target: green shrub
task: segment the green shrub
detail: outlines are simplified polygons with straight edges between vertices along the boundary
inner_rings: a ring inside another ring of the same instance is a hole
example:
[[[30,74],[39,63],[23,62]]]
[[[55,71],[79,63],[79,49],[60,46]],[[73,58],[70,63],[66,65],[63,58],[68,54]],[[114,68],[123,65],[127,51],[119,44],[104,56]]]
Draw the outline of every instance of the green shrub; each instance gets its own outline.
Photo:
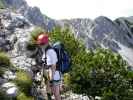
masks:
[[[4,72],[8,70],[13,69],[15,68],[13,64],[11,63],[10,59],[6,53],[1,51],[0,52],[0,76],[3,76]]]
[[[4,1],[2,0],[0,0],[0,9],[4,9],[5,8]]]
[[[81,94],[85,94],[92,97],[99,96],[104,100],[126,100],[122,98],[129,97],[130,99],[133,95],[131,91],[133,91],[132,85],[130,83],[130,78],[132,78],[132,75],[128,75],[128,71],[126,69],[127,65],[125,61],[123,60],[119,54],[114,53],[109,50],[101,49],[97,49],[96,51],[92,51],[87,53],[83,52],[83,51],[77,54],[77,56],[75,56],[75,63],[78,64],[74,67],[73,67],[71,72],[70,73],[70,77],[71,75],[69,84],[71,88],[72,88],[74,92]]]
[[[71,89],[69,85],[70,83],[69,84],[70,80],[69,82],[71,76],[69,75],[71,74],[65,73],[63,76],[63,91],[62,89],[61,93],[65,93],[69,91],[71,91]]]
[[[7,96],[5,92],[1,90],[0,91],[0,100],[6,100],[10,99],[9,96]]]
[[[17,96],[17,100],[34,100],[34,98],[30,96],[24,95],[26,94],[22,92]]]
[[[0,52],[0,66],[3,67],[7,67],[8,68],[12,66],[12,64],[9,57],[8,57],[6,53],[2,52]]]
[[[82,42],[81,41],[74,38],[74,34],[72,34],[71,30],[68,28],[61,29],[61,27],[55,27],[55,29],[54,27],[52,31],[49,35],[50,37],[50,41],[53,43],[57,41],[61,41],[64,45],[66,49],[72,57],[73,58],[79,51],[80,50],[85,50],[85,47],[84,47]]]
[[[4,71],[0,69],[0,78],[4,73]]]
[[[2,77],[4,73],[4,72],[8,70],[7,68],[4,68],[0,66],[0,77]]]
[[[30,95],[30,91],[32,83],[32,79],[30,75],[26,72],[22,70],[19,70],[16,75],[17,75],[16,79],[14,81],[19,88],[19,90],[24,93],[26,94],[24,95],[28,95],[26,96]]]
[[[38,46],[30,41],[27,43],[26,49],[30,51],[34,51],[36,48]]]

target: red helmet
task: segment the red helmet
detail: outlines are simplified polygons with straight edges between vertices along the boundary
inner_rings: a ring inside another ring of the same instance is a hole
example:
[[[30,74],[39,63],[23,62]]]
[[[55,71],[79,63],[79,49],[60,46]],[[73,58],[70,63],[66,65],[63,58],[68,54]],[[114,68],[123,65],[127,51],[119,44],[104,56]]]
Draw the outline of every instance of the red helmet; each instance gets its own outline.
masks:
[[[40,34],[37,38],[37,44],[42,45],[43,45],[47,44],[49,40],[48,39],[48,35],[46,34]]]

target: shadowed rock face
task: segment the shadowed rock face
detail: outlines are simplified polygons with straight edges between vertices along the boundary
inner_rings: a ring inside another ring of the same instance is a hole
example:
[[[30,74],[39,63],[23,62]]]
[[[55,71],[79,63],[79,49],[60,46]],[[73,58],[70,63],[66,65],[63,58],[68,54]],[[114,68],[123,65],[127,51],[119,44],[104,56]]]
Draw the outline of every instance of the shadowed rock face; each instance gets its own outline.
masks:
[[[23,16],[25,16],[31,23],[35,25],[40,26],[46,29],[47,22],[47,18],[46,20],[43,14],[42,16],[42,13],[41,13],[39,8],[35,7],[31,8],[30,6],[27,10],[27,11],[24,12]]]
[[[133,17],[128,17],[130,18],[119,18],[114,21],[115,22],[118,24],[120,29],[123,33],[122,36],[123,34],[124,40],[122,40],[123,44],[126,43],[125,45],[129,47],[133,47],[133,25],[132,27],[133,23]]]

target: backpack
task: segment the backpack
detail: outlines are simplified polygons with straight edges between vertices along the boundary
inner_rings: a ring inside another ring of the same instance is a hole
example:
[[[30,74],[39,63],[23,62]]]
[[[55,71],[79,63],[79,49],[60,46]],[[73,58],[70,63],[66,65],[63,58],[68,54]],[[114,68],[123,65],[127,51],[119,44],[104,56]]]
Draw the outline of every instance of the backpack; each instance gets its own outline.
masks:
[[[63,44],[60,42],[55,42],[52,46],[52,47],[55,51],[57,55],[58,60],[57,65],[57,70],[58,70],[63,73],[64,73],[68,72],[71,66],[71,59],[68,53],[65,49]]]
[[[62,73],[64,73],[68,72],[71,66],[71,59],[68,53],[64,48],[64,45],[60,42],[56,42],[52,45],[47,47],[45,51],[45,54],[47,50],[52,49],[56,52],[58,60],[59,61],[55,64],[57,64],[56,70],[58,70]],[[38,51],[36,57],[37,58],[36,61],[38,64],[38,65],[43,66],[43,65],[46,61],[45,62],[43,61],[42,60],[43,50],[42,52],[41,48],[38,48]]]

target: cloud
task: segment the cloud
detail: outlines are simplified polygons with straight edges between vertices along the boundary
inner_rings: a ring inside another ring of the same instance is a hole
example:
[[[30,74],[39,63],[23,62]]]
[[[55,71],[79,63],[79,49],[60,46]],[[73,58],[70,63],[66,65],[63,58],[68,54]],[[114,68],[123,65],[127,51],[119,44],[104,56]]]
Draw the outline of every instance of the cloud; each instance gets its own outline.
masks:
[[[50,17],[57,19],[72,18],[89,18],[94,19],[95,17],[102,16],[100,15],[106,16],[112,19],[123,16],[128,16],[132,13],[130,13],[131,10],[129,9],[133,9],[132,3],[133,5],[133,0],[26,0],[30,6],[38,6],[42,12]]]

